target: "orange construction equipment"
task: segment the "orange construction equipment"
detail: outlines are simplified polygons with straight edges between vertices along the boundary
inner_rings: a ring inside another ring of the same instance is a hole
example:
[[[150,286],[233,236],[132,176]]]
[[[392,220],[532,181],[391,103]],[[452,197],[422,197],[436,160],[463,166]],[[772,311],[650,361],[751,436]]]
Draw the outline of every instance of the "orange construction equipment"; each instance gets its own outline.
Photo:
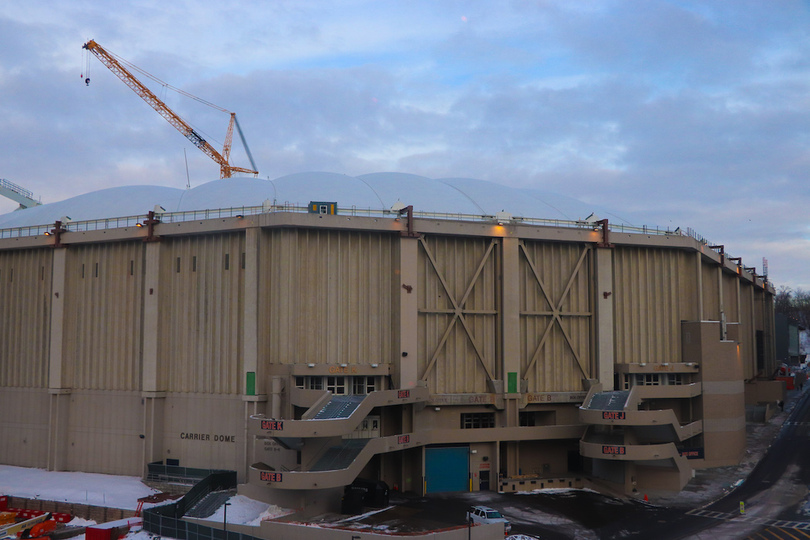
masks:
[[[50,532],[53,532],[57,526],[57,522],[53,518],[39,523],[28,529],[24,530],[20,536],[21,539],[35,539],[48,537]]]
[[[221,178],[230,178],[234,172],[248,173],[258,175],[255,164],[238,122],[236,114],[188,93],[170,86],[105,49],[92,39],[82,46],[98,58],[103,64],[196,146],[220,165]],[[230,114],[230,120],[222,153],[213,148],[207,141],[142,83],[124,64],[142,73],[163,85],[213,108]],[[237,129],[248,157],[252,165],[252,169],[231,166],[229,162],[234,124]],[[89,86],[89,78],[84,81]]]
[[[32,528],[39,523],[47,521],[51,519],[51,513],[45,513],[35,517],[31,518],[21,522],[2,526],[0,526],[0,539],[10,537],[14,537],[25,531]]]

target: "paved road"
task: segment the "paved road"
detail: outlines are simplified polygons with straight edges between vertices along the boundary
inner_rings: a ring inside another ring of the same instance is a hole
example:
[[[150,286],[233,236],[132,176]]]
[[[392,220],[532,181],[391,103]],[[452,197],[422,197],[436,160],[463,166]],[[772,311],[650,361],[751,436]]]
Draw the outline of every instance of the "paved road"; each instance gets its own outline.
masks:
[[[630,516],[630,520],[608,525],[597,530],[600,538],[643,538],[672,539],[695,538],[810,539],[810,512],[804,514],[810,481],[810,391],[802,395],[768,451],[742,485],[718,501],[703,509],[686,512],[670,509],[653,509]],[[745,512],[741,514],[741,501]]]
[[[689,510],[648,506],[633,500],[622,501],[588,491],[534,493],[529,495],[486,493],[463,493],[435,495],[430,497],[398,500],[396,507],[355,522],[366,526],[408,531],[437,529],[464,524],[465,511],[472,505],[483,504],[499,509],[513,524],[512,533],[530,534],[545,539],[644,539],[677,540],[690,538],[771,540],[786,539],[810,540],[810,503],[807,498],[810,481],[810,390],[801,395],[769,450],[740,487],[706,508]],[[740,513],[740,501],[745,504],[745,514]]]

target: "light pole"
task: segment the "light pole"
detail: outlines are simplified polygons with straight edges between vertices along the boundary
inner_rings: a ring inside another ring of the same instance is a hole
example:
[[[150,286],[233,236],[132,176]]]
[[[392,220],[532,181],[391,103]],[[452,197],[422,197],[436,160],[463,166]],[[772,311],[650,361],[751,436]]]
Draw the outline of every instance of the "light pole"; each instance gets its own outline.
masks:
[[[223,506],[224,506],[223,525],[224,536],[227,537],[227,507],[231,505],[231,503],[227,502],[225,502]]]

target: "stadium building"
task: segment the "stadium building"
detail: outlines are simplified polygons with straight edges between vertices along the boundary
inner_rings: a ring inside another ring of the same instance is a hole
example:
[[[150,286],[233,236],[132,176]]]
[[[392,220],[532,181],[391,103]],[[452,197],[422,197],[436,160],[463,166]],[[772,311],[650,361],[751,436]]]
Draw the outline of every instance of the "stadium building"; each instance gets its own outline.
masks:
[[[766,379],[775,369],[773,287],[754,270],[692,232],[638,227],[572,199],[466,179],[435,180],[404,174],[343,175],[310,172],[269,181],[233,177],[186,190],[141,186],[105,190],[0,216],[0,460],[8,465],[143,476],[149,463],[236,470],[246,495],[288,506],[330,506],[356,477],[385,481],[391,488],[416,493],[477,490],[512,491],[600,482],[625,492],[682,489],[695,468],[737,464],[745,451],[745,406],[776,401],[784,397],[784,384]]]

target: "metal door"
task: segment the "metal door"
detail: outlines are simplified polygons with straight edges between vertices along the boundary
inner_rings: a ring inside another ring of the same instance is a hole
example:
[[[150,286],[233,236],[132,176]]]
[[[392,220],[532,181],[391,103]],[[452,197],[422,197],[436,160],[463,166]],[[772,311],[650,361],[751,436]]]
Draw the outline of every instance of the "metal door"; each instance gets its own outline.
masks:
[[[432,493],[462,491],[469,491],[469,447],[438,447],[438,448],[425,448],[426,493]]]

